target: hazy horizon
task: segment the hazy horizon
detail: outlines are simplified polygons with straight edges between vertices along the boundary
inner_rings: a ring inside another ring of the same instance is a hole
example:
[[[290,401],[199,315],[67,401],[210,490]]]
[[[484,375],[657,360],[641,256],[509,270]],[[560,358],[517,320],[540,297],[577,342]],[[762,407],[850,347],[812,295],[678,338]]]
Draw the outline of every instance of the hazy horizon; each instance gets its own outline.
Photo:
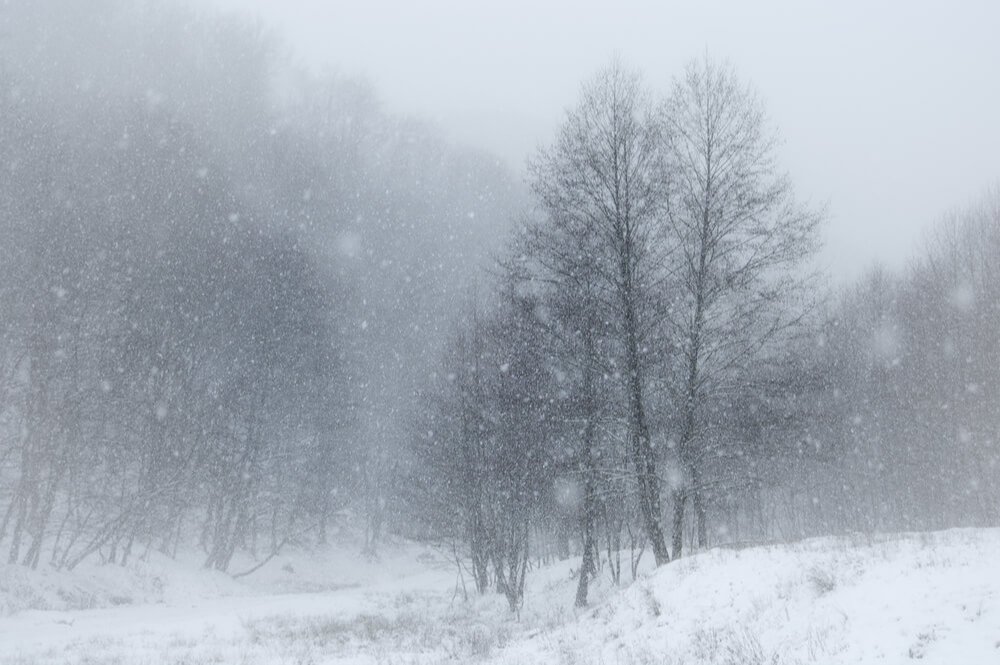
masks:
[[[672,5],[631,1],[611,7],[601,2],[533,4],[519,1],[498,6],[438,0],[416,4],[385,1],[349,4],[314,0],[212,0],[217,6],[254,15],[281,34],[302,64],[368,78],[389,110],[424,117],[452,139],[496,153],[518,172],[538,146],[549,143],[585,79],[615,56],[642,71],[653,90],[664,91],[687,60],[706,54],[733,62],[741,76],[755,86],[783,140],[780,155],[801,199],[828,205],[829,217],[820,262],[840,283],[856,277],[875,262],[898,269],[919,251],[925,229],[947,212],[975,200],[997,177],[994,155],[1000,153],[1000,138],[988,129],[1000,112],[1000,88],[986,85],[1000,49],[989,33],[1000,21],[1000,6],[986,2],[966,2],[960,12],[942,3],[838,3],[834,6],[781,2],[747,5],[718,2]]]

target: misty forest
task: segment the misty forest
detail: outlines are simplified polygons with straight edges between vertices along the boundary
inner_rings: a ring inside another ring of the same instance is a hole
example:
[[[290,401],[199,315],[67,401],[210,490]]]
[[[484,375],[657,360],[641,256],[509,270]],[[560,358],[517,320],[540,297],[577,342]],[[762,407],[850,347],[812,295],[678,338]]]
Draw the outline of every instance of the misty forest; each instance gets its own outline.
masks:
[[[748,72],[708,51],[676,64],[673,80],[655,80],[616,56],[582,82],[556,130],[517,172],[493,154],[449,140],[433,123],[386,109],[376,87],[359,77],[296,66],[282,40],[253,20],[161,3],[51,1],[0,3],[0,397],[0,577],[33,581],[35,572],[126,571],[151,560],[184,560],[208,574],[253,580],[289,554],[335,547],[376,570],[403,547],[422,547],[438,558],[446,601],[468,604],[495,597],[504,621],[526,614],[533,577],[562,564],[558,601],[570,609],[604,603],[609,594],[711,552],[746,552],[751,547],[959,528],[990,534],[1000,521],[1000,188],[984,173],[979,198],[942,211],[903,269],[874,265],[850,283],[833,281],[817,258],[832,202],[802,198],[782,160],[782,138]],[[721,659],[731,644],[703,662],[835,662],[827,659]]]

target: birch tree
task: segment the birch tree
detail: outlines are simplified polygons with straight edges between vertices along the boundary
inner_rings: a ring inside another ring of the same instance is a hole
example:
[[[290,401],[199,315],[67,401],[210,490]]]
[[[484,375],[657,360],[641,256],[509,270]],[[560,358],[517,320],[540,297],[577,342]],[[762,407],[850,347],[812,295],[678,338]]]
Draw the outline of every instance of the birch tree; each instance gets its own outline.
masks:
[[[660,488],[647,414],[647,357],[653,326],[651,294],[655,292],[661,263],[657,253],[663,246],[655,242],[658,223],[666,202],[666,175],[661,128],[638,76],[615,62],[584,86],[580,102],[568,115],[554,145],[542,151],[532,167],[533,188],[546,214],[572,223],[577,233],[590,238],[595,256],[594,267],[610,300],[617,335],[620,339],[622,389],[626,397],[630,456],[635,472],[641,517],[658,566],[670,560],[661,526]]]
[[[729,388],[737,375],[758,360],[766,346],[794,329],[801,321],[809,290],[799,268],[817,248],[817,231],[823,215],[795,202],[789,178],[777,168],[777,139],[752,88],[742,84],[732,67],[707,60],[690,64],[683,78],[677,81],[663,109],[674,176],[666,220],[678,267],[675,276],[678,296],[666,320],[680,350],[676,394],[681,419],[677,453],[685,481],[673,491],[673,557],[681,555],[685,503],[690,497],[696,515],[698,547],[707,545],[705,497],[703,471],[707,453],[704,436],[709,425],[706,405]]]

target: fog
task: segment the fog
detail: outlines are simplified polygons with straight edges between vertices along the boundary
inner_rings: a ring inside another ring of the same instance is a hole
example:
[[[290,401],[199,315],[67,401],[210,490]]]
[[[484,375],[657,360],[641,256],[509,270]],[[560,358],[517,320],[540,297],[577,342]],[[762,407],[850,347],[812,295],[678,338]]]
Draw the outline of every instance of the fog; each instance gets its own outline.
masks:
[[[1000,519],[1000,207],[996,5],[968,4],[961,13],[930,5],[765,5],[543,4],[250,2],[4,1],[0,8],[0,552],[10,567],[66,573],[90,564],[129,566],[155,555],[240,578],[290,549],[311,552],[335,542],[375,563],[388,543],[417,543],[446,553],[467,594],[496,591],[517,616],[532,568],[574,557],[575,605],[586,606],[604,565],[621,585],[621,552],[661,567],[707,549],[834,535],[996,527]]]
[[[314,0],[212,0],[222,8],[252,13],[289,39],[299,60],[315,68],[330,67],[371,79],[390,109],[429,118],[454,139],[491,150],[519,171],[538,146],[547,143],[578,94],[579,83],[616,55],[642,71],[651,87],[666,88],[686,60],[704,53],[734,62],[767,100],[768,112],[781,129],[783,162],[794,175],[799,193],[831,208],[821,260],[840,281],[854,278],[876,261],[898,268],[914,255],[927,228],[943,211],[970,203],[981,191],[984,174],[995,173],[1000,141],[993,126],[1000,109],[1000,88],[991,84],[999,55],[993,28],[1000,22],[1000,8],[988,0],[964,3],[960,11],[938,2],[805,4],[793,1],[744,4],[713,1],[694,3],[515,2],[492,5],[438,0],[416,4],[394,2],[330,3]]]

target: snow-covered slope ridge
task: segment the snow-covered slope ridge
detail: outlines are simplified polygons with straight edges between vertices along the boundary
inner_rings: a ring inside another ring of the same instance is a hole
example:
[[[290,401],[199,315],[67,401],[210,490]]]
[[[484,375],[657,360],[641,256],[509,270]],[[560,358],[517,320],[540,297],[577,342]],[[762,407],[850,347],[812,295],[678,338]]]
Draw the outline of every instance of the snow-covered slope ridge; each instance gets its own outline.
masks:
[[[380,562],[364,562],[354,546],[289,551],[252,575],[237,580],[199,569],[196,561],[155,559],[129,567],[83,567],[67,575],[0,566],[0,597],[7,598],[6,612],[0,612],[0,665],[88,664],[169,665],[302,663],[311,665],[354,664],[462,663],[592,665],[774,665],[919,662],[946,665],[1000,665],[1000,529],[963,529],[936,533],[828,538],[740,550],[719,548],[684,558],[657,570],[643,569],[638,581],[618,589],[609,583],[606,567],[591,589],[592,605],[580,611],[572,607],[578,558],[531,570],[521,616],[513,618],[499,594],[463,597],[461,580],[443,554],[407,542],[386,548]]]
[[[632,663],[687,664],[907,663],[917,660],[945,665],[1000,665],[1000,530],[967,530],[897,536],[814,539],[795,544],[738,550],[716,549],[669,564],[583,615],[578,621],[511,646],[501,655],[504,663]]]

